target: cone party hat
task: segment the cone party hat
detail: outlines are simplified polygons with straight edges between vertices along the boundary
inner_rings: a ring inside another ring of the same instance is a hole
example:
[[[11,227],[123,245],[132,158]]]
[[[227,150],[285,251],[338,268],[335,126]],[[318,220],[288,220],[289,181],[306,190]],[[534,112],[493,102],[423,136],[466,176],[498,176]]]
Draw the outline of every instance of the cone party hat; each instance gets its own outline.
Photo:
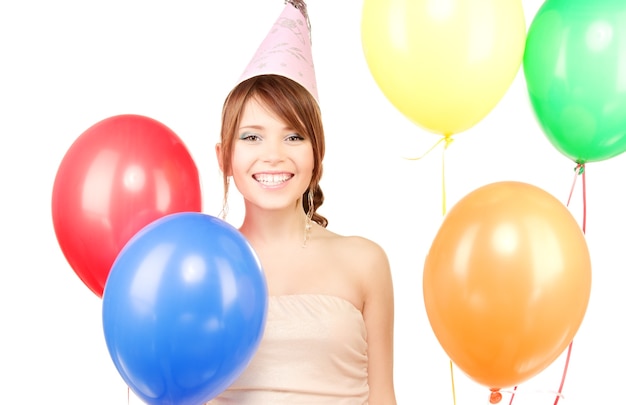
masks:
[[[286,0],[284,9],[273,25],[241,76],[239,82],[255,76],[267,74],[276,74],[292,79],[304,87],[319,101],[311,47],[310,27],[306,5],[303,0]]]

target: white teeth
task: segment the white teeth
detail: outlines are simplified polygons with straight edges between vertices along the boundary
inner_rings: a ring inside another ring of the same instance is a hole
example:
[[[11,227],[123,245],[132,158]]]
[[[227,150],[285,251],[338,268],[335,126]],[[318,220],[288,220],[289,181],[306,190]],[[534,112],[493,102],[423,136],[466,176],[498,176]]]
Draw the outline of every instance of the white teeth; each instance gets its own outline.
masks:
[[[257,181],[266,185],[276,185],[285,182],[292,176],[284,173],[278,174],[267,174],[258,174],[254,176]]]

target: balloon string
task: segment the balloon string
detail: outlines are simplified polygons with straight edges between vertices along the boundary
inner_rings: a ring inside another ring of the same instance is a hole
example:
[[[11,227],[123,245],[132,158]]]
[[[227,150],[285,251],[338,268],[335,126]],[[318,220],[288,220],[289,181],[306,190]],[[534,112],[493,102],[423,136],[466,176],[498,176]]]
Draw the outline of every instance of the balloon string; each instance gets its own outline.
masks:
[[[504,389],[498,391],[504,393],[509,393],[511,394],[511,398],[509,404],[510,405],[512,404],[514,395],[523,394],[525,393],[522,391],[518,391],[519,386],[515,386],[512,390],[508,390]],[[545,393],[553,395],[556,395],[562,398],[565,398],[562,394],[555,391],[537,390],[533,390],[528,392],[539,393]]]
[[[447,206],[446,202],[447,200],[445,178],[445,153],[449,145],[452,143],[453,139],[450,134],[446,134],[438,143],[442,141],[445,141],[444,147],[442,153],[442,176],[441,174],[442,182],[442,216],[445,216],[447,211]],[[450,367],[451,383],[452,396],[453,400],[453,405],[456,405],[456,398],[454,376],[454,367],[451,358],[449,362]]]
[[[567,202],[567,206],[569,206],[576,182],[577,177],[580,175],[582,176],[582,200],[583,210],[582,225],[582,229],[583,233],[586,233],[586,184],[585,171],[585,167],[584,163],[578,163],[575,168],[575,175],[574,179]]]
[[[450,144],[452,143],[453,139],[451,134],[444,134],[441,138],[424,153],[421,156],[409,158],[404,159],[411,160],[419,160],[423,158],[431,152],[440,144],[444,141],[444,146],[442,154],[442,215],[445,216],[447,208],[446,207],[446,199],[447,201],[445,182],[445,152]],[[456,405],[456,399],[454,379],[454,369],[452,360],[448,363],[450,364],[451,384],[453,401],[453,405]]]
[[[567,206],[569,206],[573,193],[578,175],[580,175],[584,173],[584,164],[577,164],[575,168],[574,169],[575,173],[573,182],[570,191],[567,202]],[[584,198],[584,193],[583,196]]]
[[[512,392],[509,404],[510,405],[513,403],[513,400],[515,396],[515,391],[517,390],[517,386],[516,385],[513,389],[513,392]]]
[[[578,175],[582,175],[582,199],[583,207],[582,230],[585,235],[586,233],[586,184],[585,167],[584,163],[578,163],[575,168],[576,174],[575,173],[574,183],[572,186],[572,191],[570,191],[570,196],[568,199],[568,206],[570,201],[575,182]],[[555,399],[554,405],[557,405],[559,400],[561,396],[567,371],[569,364],[573,343],[573,341],[569,344],[565,362],[563,374],[559,388],[558,393]]]
[[[577,178],[580,174],[582,177],[582,198],[583,210],[582,225],[582,229],[583,233],[586,233],[586,188],[585,167],[585,163],[578,163],[575,168],[575,175],[574,179],[567,202],[568,207],[572,196],[576,181]]]
[[[442,154],[442,176],[441,174],[442,182],[442,215],[445,216],[447,209],[447,199],[445,183],[445,152],[450,144],[451,144],[453,140],[450,134],[446,134],[443,139],[445,142]]]
[[[446,205],[446,150],[453,140],[451,135],[446,134],[426,153],[430,152],[433,148],[443,141],[445,142],[443,146],[443,150],[441,154],[441,215],[445,217],[447,208]],[[454,387],[454,365],[450,359],[450,380],[452,391],[452,404],[456,405],[456,390]]]
[[[425,157],[429,153],[437,147],[440,143],[445,142],[448,144],[452,141],[452,139],[450,135],[445,135],[442,137],[432,146],[424,153],[420,156],[411,158],[405,157],[405,159],[410,160],[419,160]]]
[[[566,205],[569,207],[578,176],[582,175],[582,185],[583,209],[582,230],[585,234],[586,222],[586,192],[585,169],[585,165],[582,163],[578,163],[575,168],[575,174]],[[572,351],[573,341],[571,341],[568,347],[564,368],[558,392],[556,394],[554,405],[557,405],[559,400],[562,396],[562,392]],[[512,393],[509,405],[512,405],[517,386],[515,386]]]
[[[573,341],[569,344],[565,362],[564,369],[561,381],[559,388],[558,393],[555,399],[554,405],[558,404],[559,400],[562,396],[562,392],[568,367],[570,359],[573,342]]]
[[[440,144],[445,141],[444,146],[442,160],[442,213],[445,217],[446,211],[446,202],[445,177],[445,151],[451,143],[452,143],[453,139],[451,134],[445,134],[433,145],[424,153],[420,156],[416,157],[405,157],[405,159],[410,160],[419,160],[423,158],[431,152]]]
[[[452,142],[453,140],[450,134],[446,134],[443,138],[439,140],[439,141],[435,146],[444,140],[444,147],[442,153],[442,176],[441,174],[442,182],[442,216],[445,216],[447,211],[447,206],[446,202],[447,198],[446,192],[445,177],[445,153],[448,147]],[[450,367],[451,383],[452,396],[453,400],[453,405],[456,405],[456,398],[454,376],[454,367],[451,358],[449,362]]]
[[[454,378],[453,363],[451,359],[450,361],[450,366],[451,382],[452,394],[453,400],[453,404],[456,405],[456,398],[455,389]]]
[[[578,163],[575,168],[575,174],[573,182],[567,202],[567,206],[569,206],[578,176],[582,174],[582,187],[583,209],[582,230],[584,234],[586,231],[586,190],[585,167],[584,163]],[[566,357],[563,373],[556,398],[555,397],[554,405],[558,404],[559,400],[562,396],[562,392],[572,351],[573,341],[569,344]]]

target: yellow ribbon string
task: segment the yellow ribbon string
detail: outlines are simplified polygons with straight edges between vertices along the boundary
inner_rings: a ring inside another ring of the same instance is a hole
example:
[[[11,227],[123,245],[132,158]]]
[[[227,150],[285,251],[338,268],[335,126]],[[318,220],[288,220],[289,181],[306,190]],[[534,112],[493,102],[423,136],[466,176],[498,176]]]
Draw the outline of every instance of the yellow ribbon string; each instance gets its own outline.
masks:
[[[446,135],[442,137],[441,137],[436,143],[423,154],[421,156],[409,158],[410,157],[405,157],[405,159],[410,160],[419,160],[423,158],[427,155],[433,150],[440,144],[445,141],[446,143],[446,147],[452,139],[450,135]]]
[[[453,141],[452,134],[445,134],[432,146],[423,154],[417,157],[405,157],[405,159],[410,160],[420,160],[426,156],[436,148],[439,144],[444,143],[442,158],[442,215],[446,215],[446,200],[445,175],[445,152],[448,147]]]
[[[436,148],[440,144],[444,141],[444,145],[442,153],[442,216],[445,216],[447,211],[446,204],[446,197],[445,174],[445,152],[449,146],[453,141],[452,134],[445,134],[430,148],[423,154],[419,157],[407,158],[404,159],[411,160],[419,160],[423,158]],[[453,405],[456,405],[456,399],[454,377],[454,368],[452,360],[448,363],[450,364],[451,384],[452,391]]]
[[[451,144],[453,140],[451,135],[445,135],[443,139],[445,140],[444,148],[442,154],[442,211],[442,215],[445,216],[447,211],[447,199],[446,195],[445,176],[445,152],[450,144]]]
[[[443,139],[445,142],[444,147],[442,153],[442,210],[442,216],[445,216],[447,211],[447,199],[446,195],[445,174],[445,152],[450,144],[452,143],[453,139],[450,134],[446,134]],[[454,381],[454,368],[452,360],[450,359],[451,386],[453,402],[453,405],[456,405],[455,382]]]
[[[453,404],[456,405],[456,398],[455,391],[454,376],[453,363],[451,359],[450,362],[450,370],[451,378],[452,392]]]

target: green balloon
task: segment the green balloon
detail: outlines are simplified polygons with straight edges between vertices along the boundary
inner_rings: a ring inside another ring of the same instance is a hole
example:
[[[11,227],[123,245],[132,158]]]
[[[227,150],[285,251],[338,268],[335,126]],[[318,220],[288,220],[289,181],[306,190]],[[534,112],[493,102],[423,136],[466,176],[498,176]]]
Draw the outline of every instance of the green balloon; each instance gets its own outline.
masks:
[[[530,102],[544,133],[557,150],[577,163],[584,163],[609,159],[626,151],[626,0],[546,0],[533,19],[527,34],[523,65]]]

